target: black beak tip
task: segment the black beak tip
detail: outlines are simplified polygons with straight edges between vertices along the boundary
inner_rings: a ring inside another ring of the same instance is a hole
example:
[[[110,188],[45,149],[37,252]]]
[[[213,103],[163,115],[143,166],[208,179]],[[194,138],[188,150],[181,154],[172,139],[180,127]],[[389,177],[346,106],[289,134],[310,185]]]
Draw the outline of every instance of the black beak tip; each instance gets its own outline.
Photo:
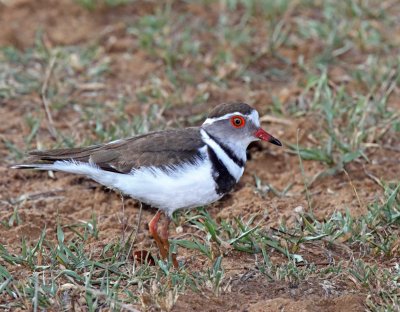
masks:
[[[273,144],[278,146],[282,146],[282,143],[277,139],[276,138],[272,138],[269,142]]]

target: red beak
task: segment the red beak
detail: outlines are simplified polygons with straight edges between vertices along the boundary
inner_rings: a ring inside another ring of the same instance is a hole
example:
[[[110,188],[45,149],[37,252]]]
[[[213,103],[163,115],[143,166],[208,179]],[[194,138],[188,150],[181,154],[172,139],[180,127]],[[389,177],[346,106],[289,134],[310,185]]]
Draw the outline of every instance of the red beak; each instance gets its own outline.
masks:
[[[279,146],[282,146],[282,144],[279,140],[275,138],[271,135],[261,128],[259,128],[254,134],[254,136],[264,141],[266,141]]]

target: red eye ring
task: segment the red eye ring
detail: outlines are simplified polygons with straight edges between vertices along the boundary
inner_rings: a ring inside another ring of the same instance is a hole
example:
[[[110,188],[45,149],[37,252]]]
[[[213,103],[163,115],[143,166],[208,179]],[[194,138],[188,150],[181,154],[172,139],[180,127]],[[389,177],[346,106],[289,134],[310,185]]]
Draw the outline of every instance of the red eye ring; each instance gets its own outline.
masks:
[[[237,116],[232,116],[230,119],[230,121],[233,127],[237,128],[241,128],[245,126],[245,121],[244,117],[236,115]]]

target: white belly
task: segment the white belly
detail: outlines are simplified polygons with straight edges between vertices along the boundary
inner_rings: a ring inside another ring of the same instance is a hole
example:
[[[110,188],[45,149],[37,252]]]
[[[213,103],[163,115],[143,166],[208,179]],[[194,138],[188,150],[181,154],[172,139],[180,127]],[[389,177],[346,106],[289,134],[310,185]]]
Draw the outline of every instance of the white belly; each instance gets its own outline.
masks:
[[[222,197],[216,193],[216,186],[211,174],[211,165],[209,161],[204,161],[196,166],[189,164],[180,167],[176,170],[164,170],[152,168],[145,168],[137,170],[131,174],[125,175],[116,181],[114,187],[131,196],[143,202],[163,210],[170,215],[177,209],[188,208],[192,208],[209,204]]]
[[[165,170],[152,167],[144,167],[127,174],[123,174],[103,170],[93,164],[71,161],[58,161],[53,164],[40,165],[40,169],[49,170],[56,170],[85,175],[102,184],[108,187],[119,190],[123,193],[150,205],[163,210],[170,215],[177,209],[188,208],[192,208],[209,204],[223,197],[216,193],[216,184],[211,174],[212,170],[210,161],[206,158],[196,164],[186,164],[182,166]]]

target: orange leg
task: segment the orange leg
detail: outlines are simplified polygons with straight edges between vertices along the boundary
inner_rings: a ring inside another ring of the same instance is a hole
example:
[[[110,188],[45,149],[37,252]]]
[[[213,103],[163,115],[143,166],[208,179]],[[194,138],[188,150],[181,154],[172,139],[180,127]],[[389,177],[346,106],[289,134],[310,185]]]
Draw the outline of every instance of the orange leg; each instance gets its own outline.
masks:
[[[164,244],[161,240],[160,236],[159,236],[157,228],[158,222],[161,216],[161,210],[159,210],[149,223],[149,231],[152,236],[154,239],[158,247],[162,258],[165,259],[167,258],[168,254],[168,250],[165,249]]]
[[[169,228],[169,223],[170,225],[171,220],[168,218],[166,223],[162,226],[160,236],[161,236],[160,239],[164,247],[164,248],[167,252],[169,255],[169,250],[170,246],[168,238],[169,234],[168,232]],[[178,265],[178,262],[176,258],[176,254],[174,253],[170,256],[172,256],[172,262],[174,267],[176,268],[180,267]]]
[[[160,219],[162,213],[160,209],[149,223],[149,229],[150,233],[154,239],[159,249],[160,253],[162,259],[168,259],[170,245],[168,239],[168,232],[170,221],[170,220],[167,216],[167,222],[162,225],[161,230],[161,238],[158,232],[158,223]],[[176,254],[172,254],[172,261],[175,268],[178,268],[178,263],[176,259]]]

